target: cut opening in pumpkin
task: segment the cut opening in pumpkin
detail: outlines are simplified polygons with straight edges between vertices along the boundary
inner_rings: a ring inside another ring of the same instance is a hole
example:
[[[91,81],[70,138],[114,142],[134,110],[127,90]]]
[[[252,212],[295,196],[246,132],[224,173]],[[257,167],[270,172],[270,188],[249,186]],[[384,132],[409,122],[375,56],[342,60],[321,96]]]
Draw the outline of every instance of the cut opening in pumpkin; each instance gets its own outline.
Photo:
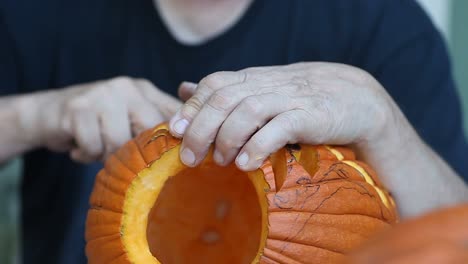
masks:
[[[166,181],[156,202],[149,215],[147,233],[148,244],[151,252],[160,262],[165,264],[184,263],[251,263],[256,258],[260,245],[262,226],[262,212],[256,191],[247,174],[239,170],[235,166],[219,167],[213,164],[195,168],[188,168],[171,177]]]
[[[233,164],[226,167],[220,167],[214,163],[211,150],[202,164],[194,168],[185,167],[179,159],[180,146],[177,146],[165,153],[148,167],[140,172],[127,191],[122,222],[122,239],[131,263],[160,263],[164,264],[181,263],[257,263],[260,258],[266,242],[268,222],[267,216],[268,204],[264,189],[269,187],[261,171],[244,173]]]

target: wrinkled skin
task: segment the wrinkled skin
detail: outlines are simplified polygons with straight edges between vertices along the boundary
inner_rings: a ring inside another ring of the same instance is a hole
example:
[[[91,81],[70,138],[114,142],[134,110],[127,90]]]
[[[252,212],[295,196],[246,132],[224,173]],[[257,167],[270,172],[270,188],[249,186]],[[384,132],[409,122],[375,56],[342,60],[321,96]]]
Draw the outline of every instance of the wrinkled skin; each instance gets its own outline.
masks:
[[[172,120],[171,125],[172,131],[175,135],[184,136],[184,148],[181,159],[189,166],[195,166],[202,160],[212,142],[216,143],[216,156],[219,164],[225,165],[231,162],[237,156],[237,163],[241,169],[251,170],[259,167],[267,156],[288,143],[335,144],[345,144],[377,141],[382,131],[394,121],[391,103],[383,88],[366,72],[350,66],[325,63],[305,63],[286,66],[253,68],[237,72],[220,72],[208,76],[200,82],[196,94],[183,107]]]
[[[134,79],[126,77],[120,77],[109,80],[79,85],[57,90],[52,90],[24,100],[23,104],[28,104],[32,111],[29,111],[22,116],[23,130],[36,132],[27,134],[32,145],[44,146],[55,151],[69,151],[73,160],[81,162],[88,162],[104,159],[127,141],[140,132],[168,119],[177,109],[181,105],[180,101],[160,91],[148,81],[141,79]]]

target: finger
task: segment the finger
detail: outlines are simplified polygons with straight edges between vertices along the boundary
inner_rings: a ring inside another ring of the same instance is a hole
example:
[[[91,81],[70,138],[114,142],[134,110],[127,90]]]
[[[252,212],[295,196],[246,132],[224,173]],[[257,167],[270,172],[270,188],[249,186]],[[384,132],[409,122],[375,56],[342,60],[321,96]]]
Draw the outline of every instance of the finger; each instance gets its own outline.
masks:
[[[196,90],[197,86],[197,84],[190,82],[182,82],[179,87],[178,92],[178,94],[181,100],[185,102],[185,101],[189,100],[191,96],[193,96]]]
[[[298,131],[304,131],[304,124],[307,120],[306,114],[300,110],[293,110],[291,111],[285,112],[275,117],[249,139],[240,152],[236,159],[236,163],[239,168],[246,171],[254,170],[260,167],[261,165],[269,155],[277,151],[288,143],[293,144],[300,140]]]
[[[114,108],[109,108],[100,115],[101,131],[101,135],[104,146],[103,157],[101,158],[105,159],[111,154],[124,144],[132,138],[131,127],[128,110],[124,104],[117,106],[112,107]]]
[[[70,158],[75,161],[81,163],[87,164],[92,162],[96,160],[91,158],[90,158],[89,154],[81,149],[77,148],[75,148],[70,151]]]
[[[214,142],[219,129],[228,116],[243,99],[252,95],[253,91],[249,88],[256,84],[242,83],[226,87],[215,92],[204,105],[186,130],[184,136],[182,146],[182,150],[185,150],[185,154],[191,154],[189,155],[181,155],[182,162],[189,166],[196,166],[206,155],[210,145]]]
[[[138,104],[132,104],[129,108],[129,113],[131,128],[132,136],[136,136],[145,130],[153,127],[165,121],[166,119],[156,106],[149,102],[145,101],[142,101]]]
[[[146,80],[142,79],[135,80],[135,84],[141,91],[144,99],[145,99],[152,104],[158,109],[158,112],[164,116],[164,121],[168,120],[171,117],[179,110],[182,105],[182,102],[176,98],[162,91],[155,86],[150,82]],[[137,105],[140,102],[136,102]]]
[[[195,93],[176,113],[171,119],[169,123],[169,127],[172,134],[179,137],[183,136],[188,126],[201,109],[205,103],[212,95],[216,91],[224,87],[238,83],[245,82],[246,77],[246,73],[240,72],[219,72],[210,75],[201,80],[198,85]]]
[[[222,125],[217,135],[215,144],[216,148],[214,154],[215,160],[218,164],[223,165],[229,164],[237,155],[240,149],[256,131],[262,127],[270,120],[281,113],[294,109],[296,106],[290,97],[279,93],[267,93],[261,95],[249,96],[242,101],[227,118]]]
[[[100,159],[103,153],[103,143],[101,137],[100,126],[99,121],[97,116],[94,112],[90,111],[80,111],[78,112],[74,112],[72,118],[72,129],[74,138],[77,145],[77,150],[72,151],[72,157],[77,161],[87,163],[98,160]]]

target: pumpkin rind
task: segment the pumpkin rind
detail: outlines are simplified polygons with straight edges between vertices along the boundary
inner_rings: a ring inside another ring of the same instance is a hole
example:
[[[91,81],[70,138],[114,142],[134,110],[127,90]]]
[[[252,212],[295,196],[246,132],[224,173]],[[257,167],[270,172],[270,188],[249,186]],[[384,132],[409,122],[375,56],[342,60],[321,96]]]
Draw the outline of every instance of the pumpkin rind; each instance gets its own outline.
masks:
[[[356,160],[353,151],[342,147],[296,145],[283,148],[266,161],[260,170],[247,174],[257,192],[263,215],[261,237],[257,256],[251,263],[336,263],[344,253],[361,244],[374,234],[387,228],[398,220],[394,201],[371,169],[365,164]],[[149,251],[145,235],[146,219],[167,178],[186,168],[178,158],[180,140],[169,135],[166,123],[146,131],[120,149],[106,161],[105,167],[97,176],[93,192],[91,196],[86,231],[86,252],[90,263],[159,263]],[[141,209],[136,208],[137,203],[141,203]],[[212,159],[211,153],[206,160]],[[161,176],[154,175],[157,171]]]

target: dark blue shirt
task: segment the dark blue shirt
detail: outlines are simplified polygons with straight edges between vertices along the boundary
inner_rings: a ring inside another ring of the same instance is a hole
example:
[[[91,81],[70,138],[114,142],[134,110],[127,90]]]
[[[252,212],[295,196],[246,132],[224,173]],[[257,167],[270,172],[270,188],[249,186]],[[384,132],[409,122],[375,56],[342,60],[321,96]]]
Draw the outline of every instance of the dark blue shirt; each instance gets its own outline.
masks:
[[[0,5],[0,95],[26,93],[110,78],[121,75],[147,78],[160,88],[174,95],[178,84],[184,80],[196,82],[209,73],[224,70],[237,70],[253,66],[282,65],[302,61],[324,61],[345,63],[365,69],[381,82],[401,108],[422,138],[461,175],[468,177],[468,146],[462,132],[460,103],[453,82],[451,68],[443,40],[428,18],[417,4],[410,0],[269,0],[256,0],[239,22],[223,34],[201,45],[189,46],[178,43],[167,30],[154,8],[152,0],[46,0],[38,1],[16,0],[1,0]],[[73,163],[66,154],[55,154],[42,148],[25,155],[22,195],[23,258],[26,263],[86,263],[84,252],[84,228],[88,197],[92,188],[94,177],[102,164],[84,165]]]

